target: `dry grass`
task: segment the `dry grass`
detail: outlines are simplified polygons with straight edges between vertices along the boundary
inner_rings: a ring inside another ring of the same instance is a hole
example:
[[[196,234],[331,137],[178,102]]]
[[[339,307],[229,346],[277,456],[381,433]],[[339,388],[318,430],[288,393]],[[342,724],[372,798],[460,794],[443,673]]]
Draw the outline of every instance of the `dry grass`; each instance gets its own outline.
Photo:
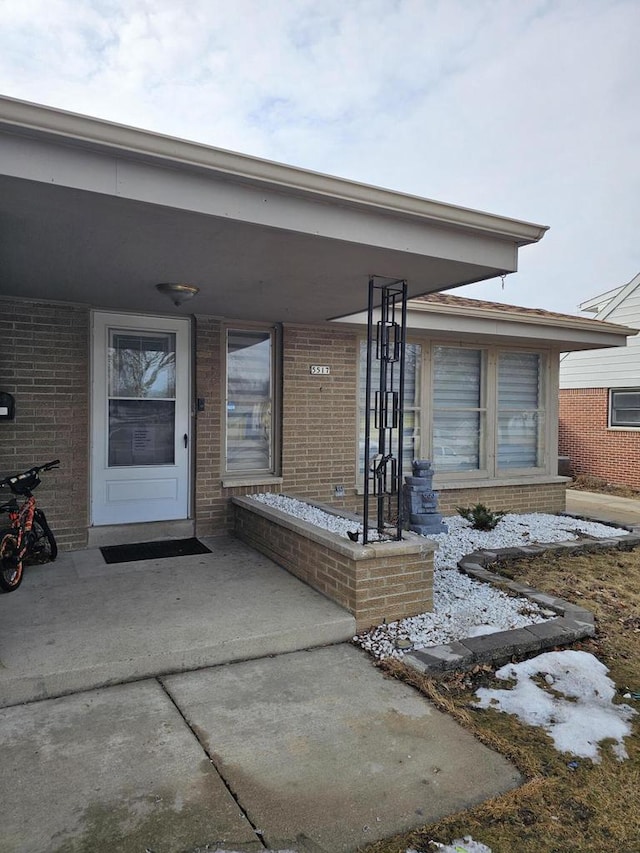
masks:
[[[613,495],[619,497],[623,497],[635,499],[640,499],[640,491],[629,486],[621,484],[609,483],[605,479],[590,475],[577,475],[567,486],[567,488]]]
[[[606,748],[600,765],[581,759],[575,771],[568,765],[573,756],[558,753],[543,730],[521,725],[516,718],[496,711],[475,709],[471,704],[478,686],[496,684],[491,667],[480,667],[470,674],[454,673],[437,680],[427,678],[394,661],[381,665],[389,674],[407,681],[481,740],[510,759],[528,780],[522,787],[465,813],[457,814],[415,832],[367,847],[367,853],[404,853],[409,846],[418,851],[434,851],[431,840],[447,843],[469,834],[498,853],[640,853],[640,718],[635,718],[632,736],[624,740],[630,759],[619,763]],[[622,691],[640,691],[640,551],[617,551],[579,556],[545,557],[499,566],[500,572],[591,609],[597,617],[597,637],[572,646],[595,654],[611,670],[610,676]],[[632,702],[640,712],[640,702]]]

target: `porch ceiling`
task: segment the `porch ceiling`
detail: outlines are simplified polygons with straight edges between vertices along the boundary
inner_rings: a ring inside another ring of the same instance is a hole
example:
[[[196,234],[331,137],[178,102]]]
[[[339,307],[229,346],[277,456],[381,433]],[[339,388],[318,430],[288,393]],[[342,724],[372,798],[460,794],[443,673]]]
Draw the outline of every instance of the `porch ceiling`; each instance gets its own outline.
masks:
[[[75,302],[116,310],[213,314],[241,320],[316,322],[362,310],[366,305],[367,281],[371,275],[407,279],[411,297],[515,271],[519,246],[540,240],[545,228],[340,180],[0,97],[0,294]],[[175,310],[155,288],[156,282],[187,282],[201,288],[197,298]]]

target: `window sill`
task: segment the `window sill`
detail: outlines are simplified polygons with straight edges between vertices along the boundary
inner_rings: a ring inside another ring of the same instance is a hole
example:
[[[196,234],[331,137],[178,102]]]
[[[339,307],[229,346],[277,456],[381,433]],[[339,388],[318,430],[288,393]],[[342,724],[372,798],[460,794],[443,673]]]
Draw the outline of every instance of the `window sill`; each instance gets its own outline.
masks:
[[[250,487],[264,485],[281,485],[284,477],[266,474],[264,475],[249,475],[245,477],[227,477],[222,479],[221,483],[223,488],[227,488]]]
[[[493,478],[460,480],[439,481],[434,477],[434,490],[446,490],[499,487],[501,486],[553,484],[567,482],[572,478],[548,474],[545,470],[539,473],[515,474],[511,476],[497,476]]]
[[[472,478],[443,481],[439,481],[436,476],[433,481],[433,487],[435,491],[498,487],[502,486],[555,484],[568,482],[571,478],[558,475],[551,475],[546,472],[540,472],[539,474],[531,473],[508,477],[502,476],[491,478]],[[355,491],[357,495],[364,495],[364,489],[363,485],[357,485]],[[371,492],[369,497],[374,498]]]

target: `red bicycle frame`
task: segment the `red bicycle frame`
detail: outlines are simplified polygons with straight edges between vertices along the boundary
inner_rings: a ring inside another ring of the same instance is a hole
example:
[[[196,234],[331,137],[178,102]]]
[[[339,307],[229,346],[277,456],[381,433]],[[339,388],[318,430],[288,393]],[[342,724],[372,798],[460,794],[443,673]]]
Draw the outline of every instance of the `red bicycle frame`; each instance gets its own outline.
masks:
[[[26,535],[32,530],[34,517],[36,506],[36,501],[33,495],[29,495],[25,500],[21,506],[16,506],[16,509],[10,509],[8,514],[11,527],[11,531],[15,536],[18,548],[18,559],[23,559],[25,555],[27,548],[28,537]]]

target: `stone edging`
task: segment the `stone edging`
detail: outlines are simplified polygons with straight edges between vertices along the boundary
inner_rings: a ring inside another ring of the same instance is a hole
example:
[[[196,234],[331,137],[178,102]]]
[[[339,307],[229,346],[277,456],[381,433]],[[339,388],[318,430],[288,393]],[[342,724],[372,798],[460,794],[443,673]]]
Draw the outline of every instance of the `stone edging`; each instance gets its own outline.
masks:
[[[541,592],[530,586],[514,581],[490,571],[487,566],[500,560],[514,560],[544,554],[590,553],[617,549],[630,550],[640,544],[640,534],[636,529],[624,527],[630,531],[628,535],[596,540],[585,538],[558,543],[552,543],[478,551],[463,557],[457,565],[460,571],[477,580],[490,583],[503,590],[529,599],[557,616],[545,622],[477,637],[472,637],[406,654],[402,661],[423,673],[433,675],[453,670],[467,670],[478,664],[502,665],[515,656],[522,656],[569,644],[575,641],[595,634],[595,619],[591,612],[563,599]]]

